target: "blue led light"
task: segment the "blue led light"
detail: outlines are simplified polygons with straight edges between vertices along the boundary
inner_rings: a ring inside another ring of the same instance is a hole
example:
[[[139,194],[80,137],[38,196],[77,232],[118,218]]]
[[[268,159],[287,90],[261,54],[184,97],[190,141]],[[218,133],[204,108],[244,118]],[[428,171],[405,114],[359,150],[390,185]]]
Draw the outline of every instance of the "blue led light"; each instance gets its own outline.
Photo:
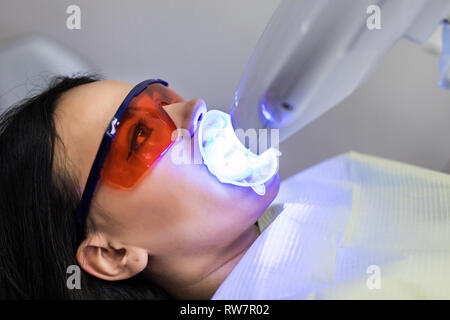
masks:
[[[269,122],[271,122],[273,119],[272,114],[269,109],[268,109],[265,101],[263,100],[261,103],[261,113],[265,119]]]

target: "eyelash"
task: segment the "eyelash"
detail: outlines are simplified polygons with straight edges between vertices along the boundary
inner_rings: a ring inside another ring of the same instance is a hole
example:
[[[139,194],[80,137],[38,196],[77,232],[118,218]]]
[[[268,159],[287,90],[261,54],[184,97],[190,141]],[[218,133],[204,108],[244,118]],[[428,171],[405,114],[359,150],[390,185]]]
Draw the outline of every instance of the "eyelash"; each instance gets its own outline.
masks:
[[[129,152],[127,157],[127,161],[133,153],[138,151],[141,145],[151,136],[153,128],[149,128],[141,121],[139,121],[134,127],[131,131],[131,137],[129,147]],[[138,142],[139,137],[144,137],[144,141]]]

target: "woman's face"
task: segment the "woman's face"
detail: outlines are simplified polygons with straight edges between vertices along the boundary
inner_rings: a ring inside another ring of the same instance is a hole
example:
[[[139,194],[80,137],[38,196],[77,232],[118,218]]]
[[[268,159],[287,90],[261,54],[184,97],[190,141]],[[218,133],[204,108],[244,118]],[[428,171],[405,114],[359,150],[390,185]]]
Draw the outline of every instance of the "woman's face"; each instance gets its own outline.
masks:
[[[85,248],[105,241],[113,247],[134,248],[139,251],[137,260],[141,260],[137,269],[149,266],[157,273],[164,270],[175,275],[196,258],[216,251],[218,255],[235,242],[252,226],[277,194],[279,186],[278,174],[266,184],[267,193],[263,196],[258,195],[250,188],[220,183],[209,171],[203,163],[180,164],[177,160],[181,151],[191,152],[191,145],[198,152],[197,139],[194,139],[195,124],[200,115],[206,111],[205,102],[199,98],[168,105],[164,108],[178,128],[189,130],[190,138],[177,140],[133,190],[125,191],[99,181],[89,215],[90,221],[94,224],[97,236],[84,243]],[[73,173],[79,177],[82,191],[104,132],[121,102],[133,87],[129,84],[116,81],[99,81],[72,89],[63,96],[59,103],[55,118],[58,132],[62,138]],[[113,277],[109,278],[100,272],[97,267],[91,268],[87,266],[89,272],[107,280],[119,279]],[[149,256],[148,261],[142,257],[143,251]],[[79,258],[88,259],[79,251]]]

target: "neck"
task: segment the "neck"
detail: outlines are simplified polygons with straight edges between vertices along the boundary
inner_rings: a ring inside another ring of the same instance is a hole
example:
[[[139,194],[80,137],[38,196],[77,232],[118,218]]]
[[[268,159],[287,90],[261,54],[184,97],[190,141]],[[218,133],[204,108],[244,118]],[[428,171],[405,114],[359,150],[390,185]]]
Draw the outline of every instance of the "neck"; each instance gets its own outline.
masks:
[[[221,263],[217,264],[217,257],[212,258],[209,262],[213,265],[217,265],[213,269],[206,274],[192,282],[186,282],[186,278],[181,282],[185,283],[181,287],[176,283],[172,283],[168,286],[162,285],[164,289],[177,299],[210,299],[221,284],[238,263],[260,234],[259,229],[257,225],[252,225],[247,231],[239,240],[237,244],[233,244],[231,252],[222,259]],[[186,283],[190,283],[187,286]]]

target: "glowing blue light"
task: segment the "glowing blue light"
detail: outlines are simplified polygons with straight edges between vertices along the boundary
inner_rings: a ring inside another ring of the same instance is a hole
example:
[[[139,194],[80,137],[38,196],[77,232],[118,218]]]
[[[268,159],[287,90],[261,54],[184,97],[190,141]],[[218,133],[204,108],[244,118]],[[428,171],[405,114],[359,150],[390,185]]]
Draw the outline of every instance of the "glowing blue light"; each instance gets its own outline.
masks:
[[[261,109],[260,109],[263,116],[266,120],[271,121],[273,120],[272,114],[269,109],[268,109],[264,100],[261,103]]]
[[[262,195],[265,194],[265,183],[276,174],[278,167],[277,150],[270,148],[260,155],[256,155],[242,145],[235,133],[231,124],[231,119],[229,114],[216,110],[211,110],[206,113],[200,123],[199,132],[199,148],[205,164],[210,172],[214,175],[222,182],[242,186],[252,187],[255,192]]]

